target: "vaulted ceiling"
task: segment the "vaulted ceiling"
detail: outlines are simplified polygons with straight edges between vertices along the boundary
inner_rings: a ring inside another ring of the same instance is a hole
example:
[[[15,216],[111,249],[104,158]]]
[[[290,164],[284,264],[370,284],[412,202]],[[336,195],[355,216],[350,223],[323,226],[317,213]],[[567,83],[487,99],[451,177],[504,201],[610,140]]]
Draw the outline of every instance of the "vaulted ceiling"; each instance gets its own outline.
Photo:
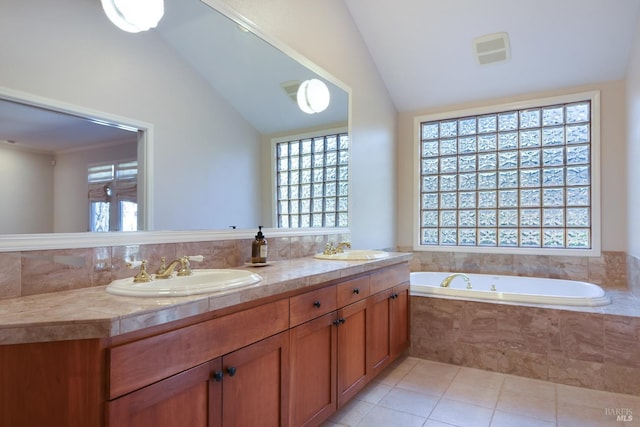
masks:
[[[398,111],[410,111],[454,104],[563,88],[624,78],[640,9],[640,0],[404,0],[384,1],[344,0],[365,42]],[[477,37],[499,32],[508,32],[511,48],[511,59],[507,62],[479,65],[474,55],[473,40]]]

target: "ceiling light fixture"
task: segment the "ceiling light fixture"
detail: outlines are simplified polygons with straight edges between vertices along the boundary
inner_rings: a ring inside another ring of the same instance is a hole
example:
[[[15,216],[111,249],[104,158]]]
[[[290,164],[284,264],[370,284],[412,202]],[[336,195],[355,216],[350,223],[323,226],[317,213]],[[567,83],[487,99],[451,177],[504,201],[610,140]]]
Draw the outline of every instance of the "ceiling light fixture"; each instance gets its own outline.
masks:
[[[157,26],[164,13],[164,0],[101,0],[102,5],[106,15],[117,27],[126,32],[135,33],[148,30]]]
[[[303,82],[298,89],[297,94],[297,102],[300,109],[307,114],[312,114],[324,111],[328,106],[330,102],[330,93],[326,84],[320,80],[316,79],[311,79]]]

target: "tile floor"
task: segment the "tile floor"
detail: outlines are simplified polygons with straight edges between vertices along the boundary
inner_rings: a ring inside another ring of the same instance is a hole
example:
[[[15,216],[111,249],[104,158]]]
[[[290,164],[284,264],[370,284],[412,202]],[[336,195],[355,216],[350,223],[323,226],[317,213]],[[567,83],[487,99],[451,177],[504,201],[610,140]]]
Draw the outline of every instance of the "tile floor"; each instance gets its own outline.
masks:
[[[636,427],[640,426],[640,397],[593,390],[441,363],[409,357],[396,362],[385,371],[343,408],[331,417],[322,427],[350,426],[355,427],[444,427],[459,426],[482,427],[528,427],[532,426],[583,427]]]

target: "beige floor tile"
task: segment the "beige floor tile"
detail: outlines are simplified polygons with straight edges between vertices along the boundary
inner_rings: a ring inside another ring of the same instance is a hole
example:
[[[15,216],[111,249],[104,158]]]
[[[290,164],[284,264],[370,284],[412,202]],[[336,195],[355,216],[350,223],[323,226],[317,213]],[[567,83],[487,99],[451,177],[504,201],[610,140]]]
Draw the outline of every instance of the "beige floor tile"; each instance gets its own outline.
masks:
[[[508,393],[502,392],[497,404],[496,409],[500,411],[535,418],[546,421],[555,422],[556,418],[556,404],[555,400],[542,399],[517,392],[512,392]]]
[[[591,407],[594,408],[600,409],[608,407],[616,407],[617,403],[618,395],[614,393],[577,387],[558,384],[556,389],[558,405],[565,403]]]
[[[599,408],[568,403],[559,403],[558,408],[557,427],[636,427],[640,425],[637,419],[629,423],[616,420],[616,415],[606,413],[606,405]]]
[[[355,399],[353,399],[337,412],[330,416],[328,421],[341,425],[348,426],[356,426],[375,406],[374,404]]]
[[[638,418],[640,421],[640,396],[627,395],[623,394],[617,394],[613,397],[617,407],[622,408],[629,408],[633,410],[633,413],[638,414]],[[640,381],[640,379],[637,380]]]
[[[388,367],[376,377],[375,381],[388,385],[393,386],[403,379],[416,365],[420,359],[409,357],[395,362]]]
[[[457,375],[461,368],[457,366],[434,361],[420,360],[415,366],[412,371],[415,375],[420,375],[451,380]]]
[[[500,393],[500,388],[494,387],[485,387],[483,383],[476,383],[470,384],[466,381],[458,381],[454,380],[444,394],[444,398],[473,404],[489,408],[494,409],[497,403]]]
[[[502,389],[502,393],[515,393],[524,394],[541,399],[556,400],[556,384],[545,381],[510,375],[507,375],[504,380]]]
[[[445,392],[451,383],[451,379],[438,377],[433,377],[414,372],[415,368],[405,376],[396,386],[396,387],[420,393],[425,393],[434,395],[439,397]]]
[[[463,367],[454,378],[453,382],[455,383],[473,385],[481,385],[485,388],[497,389],[501,388],[506,376],[505,374],[471,368]]]
[[[441,399],[431,414],[429,419],[463,427],[488,427],[491,421],[493,410],[488,408],[448,399]]]
[[[365,387],[362,391],[357,394],[354,398],[360,400],[375,404],[379,403],[381,399],[391,391],[393,387],[392,386],[374,381]]]
[[[385,407],[391,409],[412,414],[420,417],[427,418],[440,399],[433,395],[418,393],[413,391],[396,388],[390,392],[380,401],[379,406]]]
[[[555,421],[545,421],[535,418],[495,410],[490,426],[491,427],[555,427],[556,425]]]
[[[394,363],[342,409],[331,417],[322,427],[403,427],[407,426],[440,427],[464,426],[477,427],[614,427],[640,427],[640,396],[632,396],[551,383],[544,381],[480,370],[413,358],[406,358]],[[616,419],[616,409],[628,410],[633,419],[625,421]]]
[[[424,427],[451,427],[454,425],[450,424],[441,422],[434,420],[427,420],[423,426]]]
[[[377,406],[368,413],[357,425],[357,427],[422,427],[426,420],[425,418],[379,406]]]

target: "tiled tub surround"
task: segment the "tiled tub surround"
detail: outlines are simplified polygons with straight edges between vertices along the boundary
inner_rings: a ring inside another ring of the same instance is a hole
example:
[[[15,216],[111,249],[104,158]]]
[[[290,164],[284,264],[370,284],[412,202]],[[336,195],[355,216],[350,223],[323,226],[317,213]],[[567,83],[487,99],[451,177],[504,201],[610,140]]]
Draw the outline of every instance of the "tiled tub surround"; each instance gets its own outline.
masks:
[[[399,248],[403,252],[412,252],[411,271],[433,271],[512,275],[573,280],[595,283],[606,289],[621,289],[626,290],[633,286],[634,279],[638,290],[636,295],[640,295],[640,262],[635,258],[635,270],[630,267],[631,273],[635,272],[635,280],[630,273],[628,283],[627,263],[629,263],[627,254],[623,252],[604,251],[600,257],[556,256],[534,255],[496,254],[424,251],[414,252],[409,248]]]
[[[0,345],[35,342],[58,341],[73,339],[106,338],[198,315],[229,308],[254,301],[285,297],[291,294],[326,282],[409,261],[410,255],[405,253],[392,253],[387,258],[370,261],[346,261],[320,260],[308,257],[274,261],[271,265],[260,268],[247,267],[259,273],[263,279],[260,283],[240,290],[233,290],[225,293],[196,295],[181,297],[143,298],[116,296],[105,292],[105,285],[0,300]]]
[[[231,268],[242,266],[244,262],[250,260],[252,239],[228,240],[162,244],[135,245],[74,249],[10,252],[0,253],[0,299],[106,285],[113,280],[133,276],[135,272],[126,268],[126,259],[148,260],[148,270],[153,272],[160,263],[160,257],[165,257],[169,261],[183,255],[204,255],[204,262],[194,264],[194,268]],[[268,261],[285,260],[308,256],[322,251],[326,243],[350,240],[348,235],[334,234],[305,236],[269,238]]]
[[[629,394],[640,395],[640,300],[629,292],[611,290],[612,305],[592,308],[548,307],[411,296],[411,355],[431,360],[550,381],[558,383]]]
[[[507,255],[443,252],[412,252],[411,271],[442,271],[529,276],[586,281],[601,285],[613,300],[611,305],[593,308],[553,307],[411,296],[412,355],[432,360],[602,390],[640,395],[640,260],[621,252],[605,252],[599,257],[567,257],[524,255]]]

